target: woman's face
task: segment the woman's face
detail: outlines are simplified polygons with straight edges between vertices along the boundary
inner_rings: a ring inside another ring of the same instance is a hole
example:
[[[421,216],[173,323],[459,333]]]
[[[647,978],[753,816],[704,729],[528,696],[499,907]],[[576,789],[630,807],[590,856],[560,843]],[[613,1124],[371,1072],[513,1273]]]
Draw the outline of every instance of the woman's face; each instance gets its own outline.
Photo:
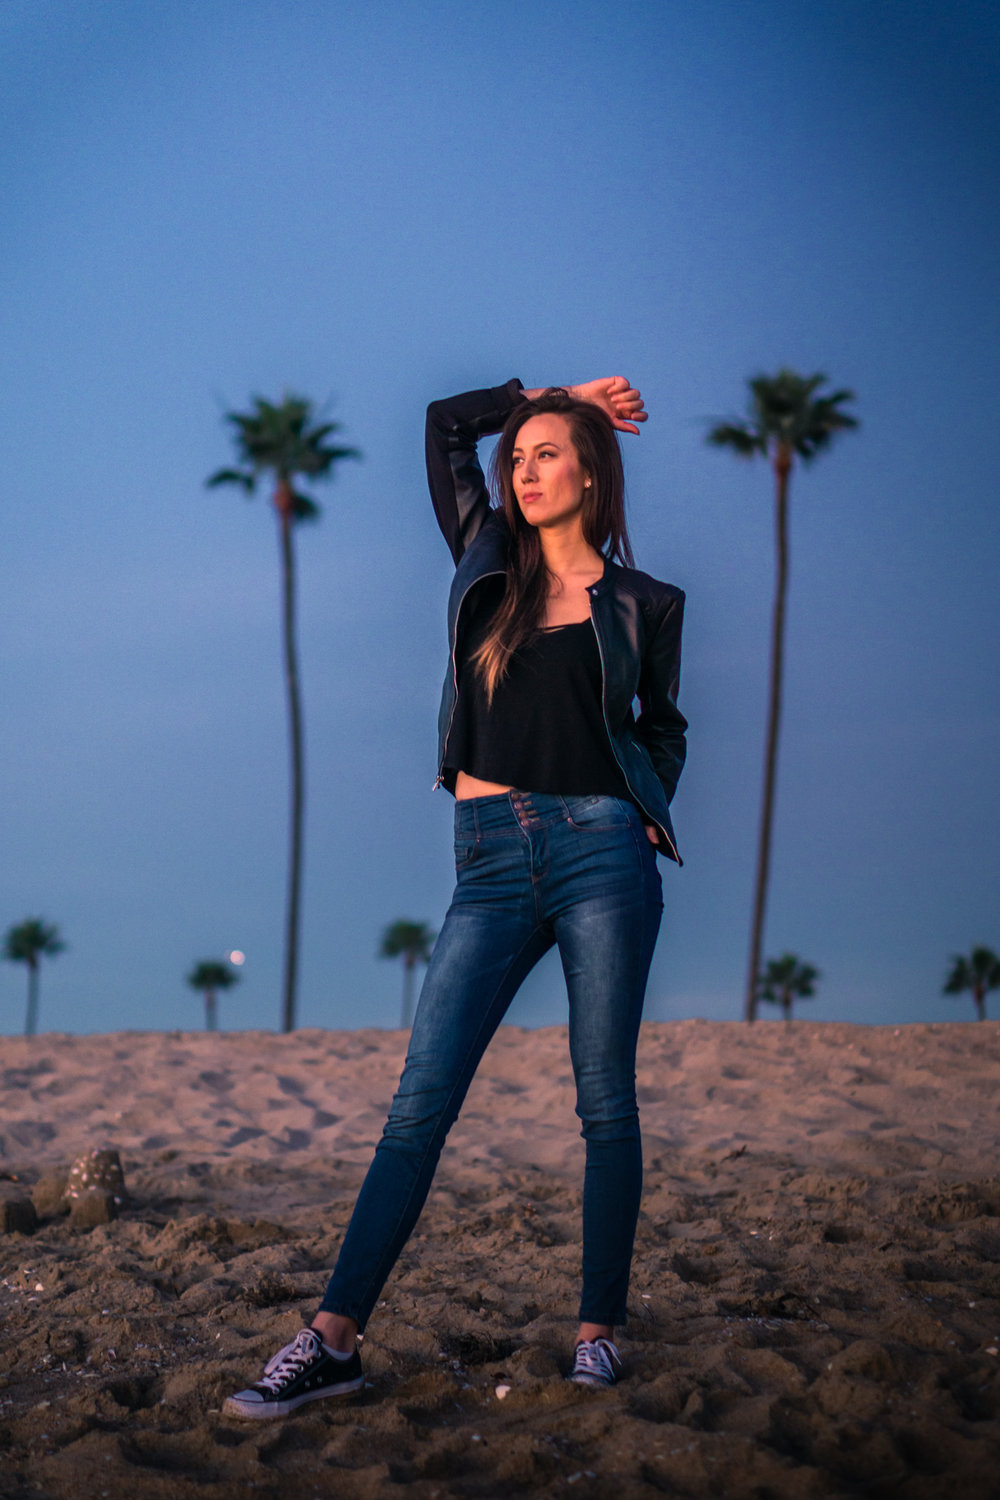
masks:
[[[590,478],[583,468],[571,439],[571,428],[568,418],[558,413],[543,413],[530,418],[519,428],[512,454],[514,493],[523,516],[531,524],[539,527],[563,525],[579,517]]]

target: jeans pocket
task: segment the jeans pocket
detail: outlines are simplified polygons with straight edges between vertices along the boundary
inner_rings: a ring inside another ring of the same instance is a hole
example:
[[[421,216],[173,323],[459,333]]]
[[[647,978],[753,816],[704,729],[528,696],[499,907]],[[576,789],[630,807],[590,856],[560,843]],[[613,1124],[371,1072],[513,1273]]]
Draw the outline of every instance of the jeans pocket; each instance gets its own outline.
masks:
[[[566,798],[570,825],[581,831],[592,832],[628,828],[630,805],[615,797],[595,795],[581,798]]]

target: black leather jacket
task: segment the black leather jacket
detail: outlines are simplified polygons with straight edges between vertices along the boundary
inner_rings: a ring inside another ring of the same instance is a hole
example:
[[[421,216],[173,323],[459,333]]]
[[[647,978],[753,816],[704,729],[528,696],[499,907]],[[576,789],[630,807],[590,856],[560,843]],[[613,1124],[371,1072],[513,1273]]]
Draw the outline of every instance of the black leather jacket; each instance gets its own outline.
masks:
[[[680,863],[668,808],[684,763],[686,721],[676,707],[684,594],[642,572],[606,561],[603,577],[590,588],[591,612],[602,664],[604,717],[612,747],[635,801],[647,821],[657,827],[659,851]],[[455,709],[466,599],[481,579],[506,571],[510,531],[502,512],[492,509],[476,450],[478,438],[498,432],[521,398],[522,383],[515,379],[498,388],[475,391],[432,403],[427,412],[426,445],[428,479],[437,519],[457,565],[447,613],[451,658],[443,689],[439,718],[438,785],[442,782],[445,751]],[[636,697],[641,707],[637,720],[632,711]]]

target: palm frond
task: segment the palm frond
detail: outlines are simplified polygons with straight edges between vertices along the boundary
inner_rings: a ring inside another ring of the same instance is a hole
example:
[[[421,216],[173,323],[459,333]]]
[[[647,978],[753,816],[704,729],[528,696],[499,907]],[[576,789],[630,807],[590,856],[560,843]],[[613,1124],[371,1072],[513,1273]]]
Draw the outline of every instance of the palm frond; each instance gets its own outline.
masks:
[[[783,366],[775,375],[758,374],[748,380],[748,416],[745,421],[720,423],[708,432],[707,440],[713,445],[730,447],[741,456],[778,451],[794,453],[807,462],[828,446],[836,432],[858,427],[857,418],[841,409],[842,403],[855,399],[853,392],[845,388],[822,396],[816,394],[828,379],[824,373],[803,376]]]
[[[255,487],[255,476],[251,473],[233,469],[219,469],[205,481],[206,487],[214,487],[225,484],[238,484],[248,493],[252,493]]]
[[[942,989],[943,994],[960,994],[966,991],[981,988],[984,992],[1000,987],[1000,959],[990,948],[980,945],[973,948],[969,956],[955,954],[951,961],[952,965]]]
[[[971,971],[964,957],[954,957],[953,965],[946,979],[942,992],[946,994],[959,994],[972,987],[972,976]]]
[[[732,448],[739,456],[749,458],[759,452],[765,452],[766,448],[758,436],[747,424],[730,422],[716,424],[706,435],[706,442],[712,446]]]
[[[226,989],[237,983],[241,976],[226,963],[218,960],[199,961],[186,977],[186,982],[194,989],[200,991],[208,989]]]
[[[988,981],[990,988],[1000,986],[1000,959],[990,948],[983,946],[975,946],[971,954],[971,965],[977,976]]]
[[[380,941],[379,956],[385,958],[405,956],[417,961],[427,962],[436,936],[428,924],[404,919],[400,919],[388,925],[384,930]]]
[[[31,965],[37,963],[38,955],[53,956],[66,950],[66,944],[62,941],[56,925],[45,923],[42,918],[26,920],[8,929],[3,938],[2,957],[10,962],[26,962]]]
[[[313,404],[307,399],[289,392],[278,404],[254,395],[249,412],[228,412],[225,419],[235,430],[233,435],[238,454],[247,466],[247,470],[221,470],[208,483],[240,482],[249,490],[263,473],[270,473],[281,483],[291,483],[296,474],[315,479],[328,476],[335,464],[344,459],[361,457],[360,451],[352,447],[327,442],[328,437],[340,430],[338,423],[326,421],[312,426]],[[306,519],[305,510],[297,518]]]
[[[765,969],[759,978],[761,998],[777,1002],[793,997],[808,998],[815,994],[815,984],[821,973],[814,965],[802,961],[794,954],[786,953],[779,959],[769,960]]]
[[[309,497],[299,492],[292,492],[292,517],[295,522],[310,522],[317,521],[321,515],[321,507]]]

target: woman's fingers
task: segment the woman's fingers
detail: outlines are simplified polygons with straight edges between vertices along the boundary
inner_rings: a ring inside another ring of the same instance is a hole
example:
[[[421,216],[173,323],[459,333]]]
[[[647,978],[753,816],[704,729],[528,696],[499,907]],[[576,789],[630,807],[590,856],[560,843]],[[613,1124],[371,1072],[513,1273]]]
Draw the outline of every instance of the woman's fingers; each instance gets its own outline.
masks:
[[[636,388],[627,387],[622,390],[609,393],[612,405],[619,409],[640,409],[644,407],[644,401],[640,392]]]
[[[633,424],[645,422],[648,417],[641,395],[636,391],[630,391],[612,400],[609,413],[616,428],[638,434],[639,428]]]
[[[638,434],[637,424],[648,420],[641,394],[623,375],[593,380],[568,388],[571,394],[599,406],[607,413],[616,429]]]
[[[629,384],[625,377],[614,377],[608,387],[608,399],[610,404],[612,420],[617,429],[638,434],[638,427],[634,424],[646,421],[648,417],[640,391]]]

